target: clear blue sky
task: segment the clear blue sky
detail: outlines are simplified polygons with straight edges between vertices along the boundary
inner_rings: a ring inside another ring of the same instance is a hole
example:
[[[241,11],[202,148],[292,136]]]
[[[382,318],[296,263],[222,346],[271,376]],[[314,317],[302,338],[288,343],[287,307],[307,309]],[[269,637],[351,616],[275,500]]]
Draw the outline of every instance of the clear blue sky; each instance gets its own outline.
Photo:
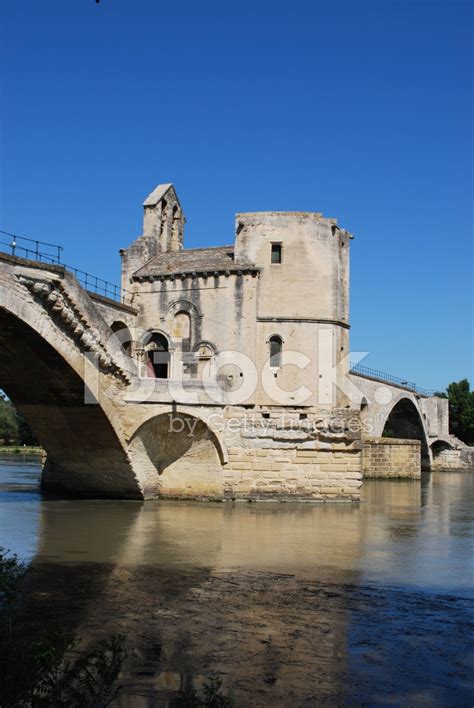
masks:
[[[308,210],[338,217],[340,224],[352,232],[351,349],[371,352],[365,363],[436,389],[465,376],[472,378],[473,285],[472,222],[472,6],[470,2],[393,1],[311,2],[281,0],[162,2],[155,0],[0,0],[2,99],[0,228],[65,245],[65,261],[117,282],[119,278],[118,250],[140,234],[142,199],[160,182],[174,181],[187,217],[186,245],[192,247],[233,242],[234,212],[261,210]]]

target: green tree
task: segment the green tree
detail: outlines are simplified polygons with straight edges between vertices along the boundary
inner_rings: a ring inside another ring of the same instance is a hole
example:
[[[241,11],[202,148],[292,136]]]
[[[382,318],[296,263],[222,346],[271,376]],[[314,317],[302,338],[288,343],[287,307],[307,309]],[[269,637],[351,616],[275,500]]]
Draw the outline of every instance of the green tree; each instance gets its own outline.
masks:
[[[20,413],[16,410],[16,414],[18,429],[18,440],[19,444],[23,445],[32,446],[36,446],[39,444],[34,434],[28,424]]]
[[[38,443],[33,433],[24,418],[15,408],[11,402],[1,390],[0,393],[0,440],[4,440],[5,444],[37,445]]]
[[[11,443],[18,442],[19,432],[18,425],[18,421],[15,409],[9,400],[7,400],[3,393],[0,393],[0,439],[4,440],[5,443]]]
[[[451,382],[447,388],[446,393],[437,391],[434,395],[449,399],[450,432],[464,442],[470,445],[474,445],[474,391],[471,391],[469,382],[466,378],[458,382]]]

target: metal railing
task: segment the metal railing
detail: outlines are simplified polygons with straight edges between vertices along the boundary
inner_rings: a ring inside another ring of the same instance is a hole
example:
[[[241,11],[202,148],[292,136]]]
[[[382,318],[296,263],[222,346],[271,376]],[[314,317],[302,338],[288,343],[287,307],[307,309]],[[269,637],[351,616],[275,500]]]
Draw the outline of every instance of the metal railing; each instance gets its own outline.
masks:
[[[130,304],[132,295],[130,292],[117,285],[75,267],[64,264],[61,260],[62,246],[15,235],[0,229],[0,251],[15,256],[28,260],[60,266],[74,275],[76,279],[88,292],[103,296],[121,303]]]
[[[371,378],[386,383],[392,384],[420,394],[426,396],[431,396],[434,394],[434,390],[421,388],[416,383],[367,367],[360,364],[351,365],[350,372]]]
[[[58,245],[15,235],[0,229],[0,250],[8,253],[13,256],[24,257],[25,259],[54,264],[61,264],[61,254],[63,247]]]
[[[131,293],[120,286],[109,282],[101,278],[76,268],[64,264],[64,268],[73,274],[77,281],[88,291],[128,305],[131,299]]]

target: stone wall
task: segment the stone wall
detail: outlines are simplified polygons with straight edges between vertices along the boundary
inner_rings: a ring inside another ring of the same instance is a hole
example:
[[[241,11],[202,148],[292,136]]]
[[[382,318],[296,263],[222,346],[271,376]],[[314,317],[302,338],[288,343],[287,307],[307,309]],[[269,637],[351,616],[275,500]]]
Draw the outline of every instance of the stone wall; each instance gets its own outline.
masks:
[[[427,432],[430,438],[440,438],[444,436],[449,436],[449,403],[448,399],[440,398],[436,396],[431,396],[427,397],[422,397],[418,398],[422,416],[426,421]]]
[[[225,437],[228,447],[228,463],[223,470],[225,495],[237,499],[245,499],[290,501],[295,499],[311,501],[354,501],[359,499],[362,482],[361,463],[361,445],[359,434],[350,432],[354,425],[354,413],[346,410],[333,411],[324,415],[314,409],[309,409],[303,414],[293,410],[275,408],[250,412],[229,408],[227,414],[234,425],[226,430]]]
[[[224,482],[231,490],[232,498],[243,499],[290,501],[294,500],[321,501],[358,501],[360,496],[361,478],[361,450],[322,451],[303,449],[249,449],[233,447],[229,449],[229,463],[224,469]]]
[[[417,440],[386,438],[381,437],[363,440],[362,457],[362,468],[364,478],[421,478],[421,443]]]
[[[443,450],[433,458],[432,468],[441,471],[458,470],[474,471],[474,448],[466,447],[458,449],[447,449]]]
[[[132,329],[135,328],[137,311],[132,306],[114,301],[108,298],[89,292],[88,294],[99,312],[109,327],[116,322],[121,322],[126,326]]]

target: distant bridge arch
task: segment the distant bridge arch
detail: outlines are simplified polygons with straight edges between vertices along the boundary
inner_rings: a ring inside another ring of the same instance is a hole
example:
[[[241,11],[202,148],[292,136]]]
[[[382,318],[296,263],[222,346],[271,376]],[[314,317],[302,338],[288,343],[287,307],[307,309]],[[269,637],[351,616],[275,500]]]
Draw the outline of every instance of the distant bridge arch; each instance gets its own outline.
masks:
[[[349,376],[359,393],[359,403],[363,436],[376,438],[388,435],[404,439],[420,439],[423,466],[428,467],[432,461],[432,445],[437,439],[449,438],[448,423],[448,400],[427,395],[374,377],[352,372]]]
[[[421,447],[422,466],[428,467],[430,464],[430,449],[427,431],[422,412],[413,397],[401,395],[391,409],[386,418],[382,432],[382,436],[406,439],[415,439],[420,441]]]

